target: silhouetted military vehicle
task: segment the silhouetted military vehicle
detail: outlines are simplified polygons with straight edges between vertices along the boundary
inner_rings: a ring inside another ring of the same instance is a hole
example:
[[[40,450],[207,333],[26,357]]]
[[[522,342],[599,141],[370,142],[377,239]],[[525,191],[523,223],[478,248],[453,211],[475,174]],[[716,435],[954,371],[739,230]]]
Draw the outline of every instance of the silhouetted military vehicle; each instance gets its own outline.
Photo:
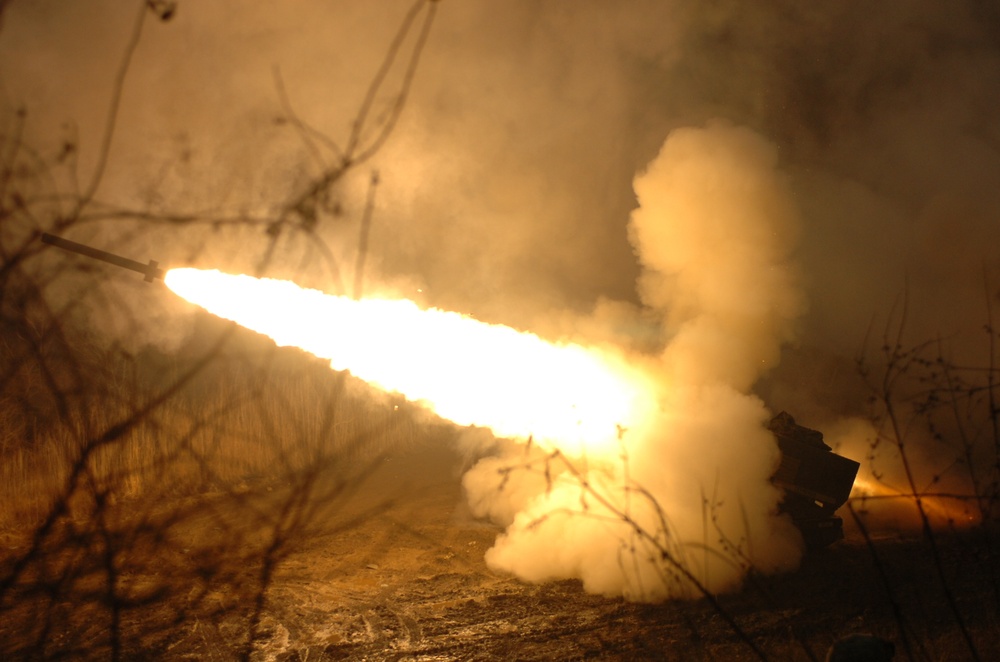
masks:
[[[822,433],[796,424],[794,418],[786,412],[781,412],[770,421],[768,427],[776,437],[782,455],[780,464],[771,481],[786,492],[780,509],[789,514],[803,535],[807,547],[816,549],[827,546],[843,538],[843,520],[834,514],[849,498],[860,464],[832,452],[831,447],[824,443]]]

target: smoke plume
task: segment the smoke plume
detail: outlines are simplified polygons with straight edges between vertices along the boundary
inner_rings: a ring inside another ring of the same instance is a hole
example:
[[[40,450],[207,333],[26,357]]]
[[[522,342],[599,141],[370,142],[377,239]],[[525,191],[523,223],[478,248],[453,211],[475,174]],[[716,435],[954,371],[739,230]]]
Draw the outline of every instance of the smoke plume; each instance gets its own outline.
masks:
[[[525,461],[525,451],[517,447],[482,461],[463,480],[477,514],[493,516],[508,527],[485,557],[490,565],[532,580],[580,578],[588,590],[640,599],[697,594],[656,551],[665,551],[712,592],[733,589],[749,565],[768,572],[795,565],[801,544],[789,520],[777,514],[780,492],[768,482],[779,461],[775,441],[764,427],[770,414],[749,389],[778,359],[782,343],[792,337],[794,321],[802,311],[802,297],[791,261],[800,223],[778,165],[775,147],[750,130],[715,121],[704,128],[677,129],[668,138],[658,156],[634,182],[640,206],[631,216],[630,233],[643,271],[639,289],[644,303],[662,314],[665,350],[643,361],[658,375],[658,412],[637,427],[622,432],[622,455],[610,466],[564,468],[550,461],[543,472],[506,472]],[[646,533],[637,536],[632,521]]]

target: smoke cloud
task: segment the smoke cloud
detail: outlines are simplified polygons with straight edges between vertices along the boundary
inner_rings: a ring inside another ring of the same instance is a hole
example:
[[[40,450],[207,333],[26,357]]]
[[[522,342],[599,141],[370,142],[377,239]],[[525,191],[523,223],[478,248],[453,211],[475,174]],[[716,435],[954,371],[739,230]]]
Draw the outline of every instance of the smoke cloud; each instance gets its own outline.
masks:
[[[802,296],[790,261],[800,225],[785,178],[778,173],[776,148],[752,131],[716,121],[701,129],[678,129],[669,136],[658,156],[634,182],[640,206],[631,216],[630,233],[643,269],[639,290],[644,304],[662,313],[666,349],[647,366],[659,376],[658,413],[622,434],[622,456],[611,466],[566,470],[546,464],[545,475],[509,476],[507,469],[525,461],[522,448],[482,461],[463,480],[477,514],[493,516],[508,527],[485,557],[490,565],[532,580],[580,578],[588,590],[640,599],[697,594],[692,585],[663,564],[659,551],[665,551],[712,592],[732,589],[741,579],[748,563],[767,572],[791,568],[797,563],[801,542],[789,519],[778,514],[779,491],[768,482],[778,463],[776,441],[764,427],[770,416],[760,400],[748,392],[757,379],[777,363],[782,343],[792,338],[794,322],[802,310]],[[637,536],[630,528],[630,517],[647,533]]]

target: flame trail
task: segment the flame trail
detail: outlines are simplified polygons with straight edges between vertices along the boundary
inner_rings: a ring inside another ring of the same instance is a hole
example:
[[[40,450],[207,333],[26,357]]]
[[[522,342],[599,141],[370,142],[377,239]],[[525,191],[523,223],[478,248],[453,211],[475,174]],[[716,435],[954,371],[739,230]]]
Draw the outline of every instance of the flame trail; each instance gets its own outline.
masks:
[[[422,310],[412,301],[371,298],[356,300],[299,287],[293,282],[226,274],[215,270],[169,269],[164,281],[175,293],[217,315],[272,338],[280,346],[295,346],[330,361],[332,369],[347,370],[366,382],[425,405],[439,415],[461,425],[488,426],[497,436],[543,440],[573,456],[615,453],[618,426],[629,427],[651,412],[651,383],[617,353],[570,344],[552,344],[534,335],[500,325],[485,324],[467,316],[436,309]]]

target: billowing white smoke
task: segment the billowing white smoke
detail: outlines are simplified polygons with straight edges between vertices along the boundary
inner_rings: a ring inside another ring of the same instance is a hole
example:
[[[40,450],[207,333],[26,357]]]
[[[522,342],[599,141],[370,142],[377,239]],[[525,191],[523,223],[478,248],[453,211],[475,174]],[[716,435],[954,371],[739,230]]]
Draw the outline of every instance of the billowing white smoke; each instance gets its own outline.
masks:
[[[492,517],[507,527],[486,555],[489,566],[534,581],[579,577],[588,591],[643,600],[698,595],[675,562],[713,593],[739,585],[749,562],[766,573],[795,567],[802,543],[789,519],[776,513],[781,493],[768,482],[780,457],[775,442],[765,426],[770,414],[749,389],[758,377],[777,362],[781,345],[790,338],[804,303],[790,261],[798,230],[797,213],[777,164],[776,148],[752,131],[721,123],[671,132],[660,153],[634,184],[640,206],[631,217],[630,236],[643,270],[639,285],[642,302],[662,313],[666,347],[660,356],[636,358],[658,375],[660,411],[655,418],[622,433],[620,457],[577,461],[572,469],[542,448],[510,444],[504,451],[479,462],[463,479],[475,514]]]

